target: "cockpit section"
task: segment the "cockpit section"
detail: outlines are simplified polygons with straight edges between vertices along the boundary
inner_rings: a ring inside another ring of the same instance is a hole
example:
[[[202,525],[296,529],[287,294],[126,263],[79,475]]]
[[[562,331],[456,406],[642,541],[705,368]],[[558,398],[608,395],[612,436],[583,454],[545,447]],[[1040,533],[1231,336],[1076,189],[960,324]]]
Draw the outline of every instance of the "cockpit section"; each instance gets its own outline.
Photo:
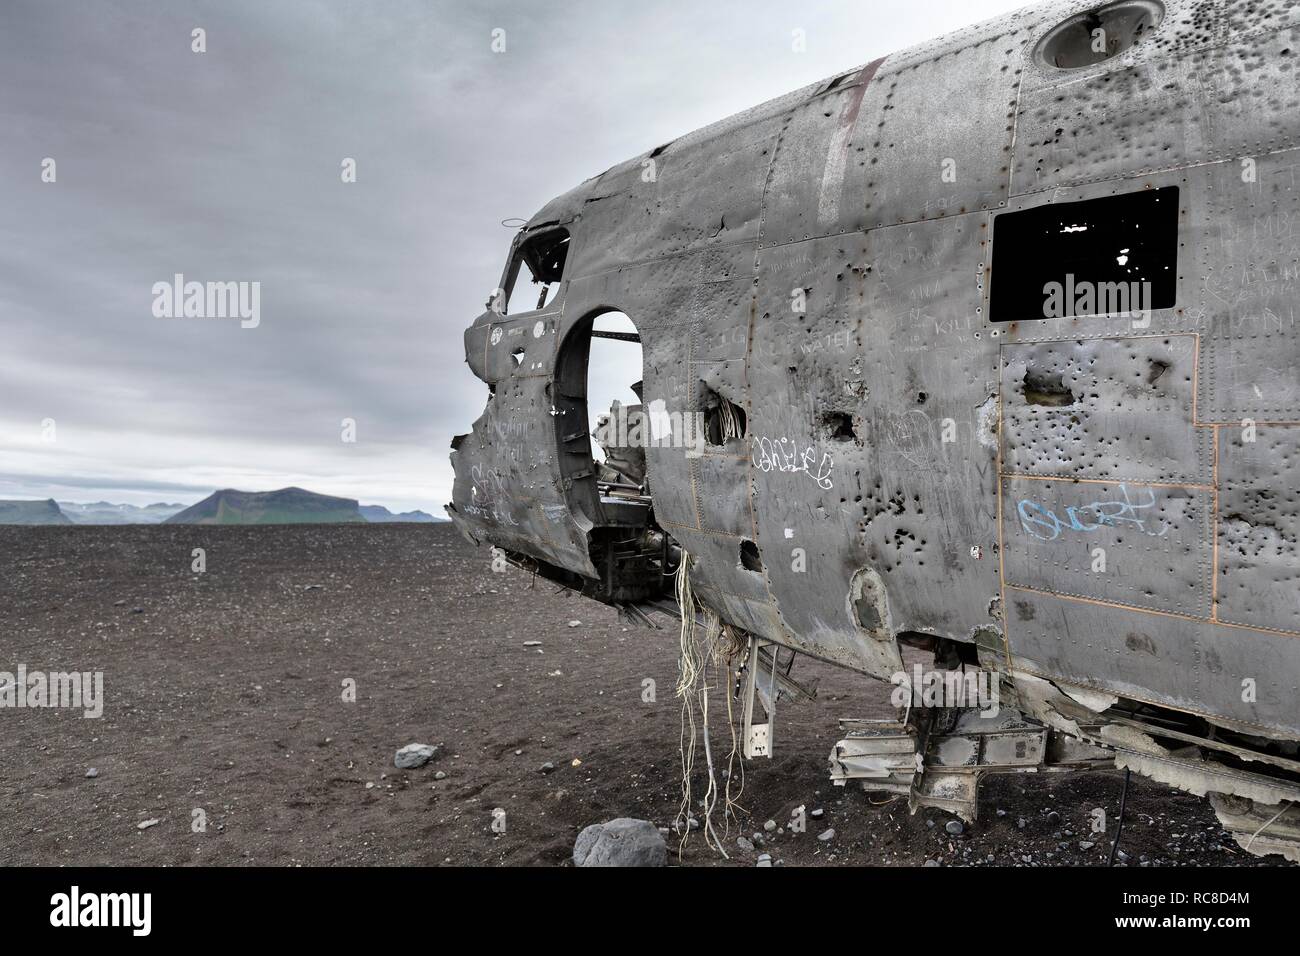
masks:
[[[457,490],[448,511],[464,534],[501,549],[508,561],[603,602],[624,608],[670,595],[682,551],[656,522],[651,471],[647,456],[650,427],[643,392],[644,372],[640,333],[629,316],[608,307],[571,321],[565,316],[566,266],[571,262],[569,222],[552,222],[520,232],[513,242],[500,285],[488,300],[487,309],[466,335],[467,361],[489,387],[487,407],[471,433],[452,441]]]

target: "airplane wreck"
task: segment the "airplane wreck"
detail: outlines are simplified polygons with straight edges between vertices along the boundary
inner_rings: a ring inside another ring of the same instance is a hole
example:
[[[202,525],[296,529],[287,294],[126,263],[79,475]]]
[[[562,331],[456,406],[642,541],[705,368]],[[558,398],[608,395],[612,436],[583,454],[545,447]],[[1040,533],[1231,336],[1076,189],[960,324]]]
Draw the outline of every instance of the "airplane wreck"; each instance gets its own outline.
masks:
[[[515,236],[498,289],[464,336],[468,365],[492,393],[472,431],[453,440],[454,500],[447,510],[465,536],[500,549],[511,562],[652,625],[666,615],[735,642],[743,666],[741,743],[747,757],[769,756],[777,743],[776,702],[805,694],[789,667],[802,654],[887,682],[906,670],[904,649],[932,653],[936,672],[989,674],[1001,705],[997,715],[908,695],[895,722],[845,721],[831,756],[831,777],[975,819],[982,774],[1116,766],[1207,797],[1242,847],[1300,861],[1300,83],[1300,4],[1278,0],[1126,0],[1098,3],[1045,3],[839,74],[662,145],[583,182],[536,213]],[[644,359],[637,404],[588,409],[589,362],[594,342],[639,341]],[[607,331],[601,316],[625,314],[636,331]],[[594,413],[606,414],[597,448],[589,436]]]

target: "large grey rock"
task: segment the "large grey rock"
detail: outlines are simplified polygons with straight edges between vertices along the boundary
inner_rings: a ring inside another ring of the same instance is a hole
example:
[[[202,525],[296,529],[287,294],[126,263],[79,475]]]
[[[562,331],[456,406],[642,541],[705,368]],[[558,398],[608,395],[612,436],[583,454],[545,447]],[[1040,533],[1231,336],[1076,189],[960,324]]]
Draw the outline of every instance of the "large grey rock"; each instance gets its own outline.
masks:
[[[665,866],[667,859],[667,846],[658,828],[648,821],[625,818],[619,818],[606,823],[589,826],[580,833],[575,843],[573,857],[575,865],[582,867],[605,866],[630,867],[646,867]]]
[[[437,754],[438,750],[436,746],[424,744],[409,744],[396,752],[394,762],[396,767],[403,769],[414,769],[423,766]]]

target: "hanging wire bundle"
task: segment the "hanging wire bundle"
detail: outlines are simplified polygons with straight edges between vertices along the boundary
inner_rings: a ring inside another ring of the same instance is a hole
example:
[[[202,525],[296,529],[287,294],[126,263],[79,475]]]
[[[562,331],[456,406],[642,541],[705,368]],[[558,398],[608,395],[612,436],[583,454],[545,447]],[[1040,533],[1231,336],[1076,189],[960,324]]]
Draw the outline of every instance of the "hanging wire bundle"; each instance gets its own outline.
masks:
[[[679,676],[675,693],[682,700],[681,723],[682,797],[676,824],[680,836],[679,856],[690,833],[692,798],[697,741],[702,742],[707,772],[707,785],[702,799],[703,815],[702,829],[707,844],[729,859],[723,844],[744,789],[743,764],[740,760],[741,784],[733,796],[732,783],[738,755],[738,742],[731,694],[726,679],[731,670],[731,663],[747,646],[746,640],[708,608],[701,608],[702,623],[697,622],[697,605],[690,583],[690,556],[684,553],[675,580],[676,595],[681,613]],[[727,721],[731,744],[722,796],[723,802],[723,835],[719,835],[712,820],[720,795],[710,735],[709,694],[717,686],[721,687],[727,702]],[[721,669],[722,679],[716,679]]]
[[[741,437],[741,427],[731,402],[720,398],[719,402],[721,433],[721,438],[724,443],[728,440]]]

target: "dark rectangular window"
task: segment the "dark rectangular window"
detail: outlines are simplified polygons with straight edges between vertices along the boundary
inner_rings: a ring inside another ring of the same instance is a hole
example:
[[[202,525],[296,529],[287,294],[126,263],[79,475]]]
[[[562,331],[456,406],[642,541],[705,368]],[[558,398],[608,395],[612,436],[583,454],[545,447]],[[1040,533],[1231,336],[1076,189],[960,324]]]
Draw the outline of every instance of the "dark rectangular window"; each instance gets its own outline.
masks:
[[[1178,186],[1076,202],[1052,204],[995,217],[989,319],[994,322],[1028,321],[1047,318],[1137,314],[1153,310],[1172,308],[1176,305],[1179,195]]]

